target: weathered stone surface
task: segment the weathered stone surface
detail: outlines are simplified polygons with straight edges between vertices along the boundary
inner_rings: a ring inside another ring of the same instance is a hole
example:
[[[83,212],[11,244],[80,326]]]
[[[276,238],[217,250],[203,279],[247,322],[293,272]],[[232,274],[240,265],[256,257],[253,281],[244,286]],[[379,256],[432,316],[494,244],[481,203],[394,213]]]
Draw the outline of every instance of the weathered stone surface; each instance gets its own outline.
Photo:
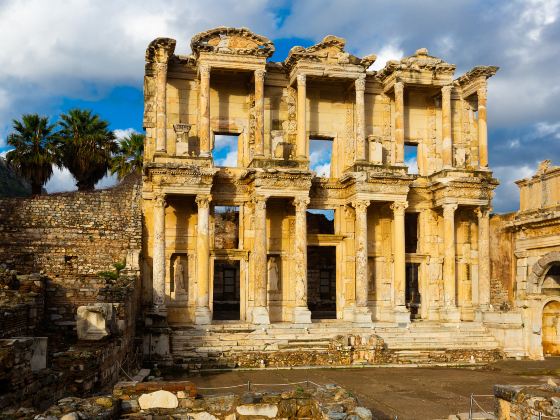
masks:
[[[141,409],[145,410],[155,408],[178,408],[178,401],[177,396],[168,391],[160,390],[150,393],[146,394],[142,394],[138,399],[139,404]]]
[[[278,410],[278,406],[271,404],[244,404],[236,407],[237,413],[244,416],[256,416],[260,417],[273,418],[277,416]]]

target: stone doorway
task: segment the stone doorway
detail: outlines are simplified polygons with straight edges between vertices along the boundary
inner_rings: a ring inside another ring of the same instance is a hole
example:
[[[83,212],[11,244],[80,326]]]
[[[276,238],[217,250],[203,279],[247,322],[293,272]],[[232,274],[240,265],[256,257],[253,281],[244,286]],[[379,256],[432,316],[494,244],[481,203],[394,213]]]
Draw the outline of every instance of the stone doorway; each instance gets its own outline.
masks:
[[[214,260],[213,304],[213,320],[240,320],[240,261],[218,260]]]
[[[419,263],[406,263],[406,282],[405,293],[406,305],[410,312],[411,316],[411,320],[417,319],[421,319],[420,312],[421,302],[421,298],[419,288]]]
[[[307,250],[308,266],[307,272],[308,286],[308,307],[311,312],[312,319],[336,319],[336,246],[308,246]]]
[[[543,352],[545,356],[555,355],[556,356],[560,355],[560,302],[555,300],[554,300],[547,303],[543,308],[542,331],[542,340]]]

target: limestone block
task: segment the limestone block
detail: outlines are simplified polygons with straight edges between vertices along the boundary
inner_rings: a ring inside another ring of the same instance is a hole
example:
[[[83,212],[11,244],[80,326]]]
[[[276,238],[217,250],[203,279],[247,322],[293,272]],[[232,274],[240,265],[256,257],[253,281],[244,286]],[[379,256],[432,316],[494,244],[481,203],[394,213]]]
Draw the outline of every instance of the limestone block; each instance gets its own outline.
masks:
[[[172,393],[168,391],[163,390],[159,390],[151,393],[143,394],[139,397],[138,401],[141,409],[143,410],[155,408],[178,408],[178,400],[176,396]]]
[[[370,141],[369,146],[369,158],[370,162],[377,164],[382,164],[383,162],[383,148],[381,143],[376,141]]]
[[[92,305],[82,306],[78,307],[77,314],[77,332],[79,340],[99,340],[109,335],[116,330],[116,304],[110,303],[96,303]]]
[[[244,416],[254,416],[272,418],[276,417],[278,410],[278,406],[271,404],[244,404],[246,405],[241,405],[236,408],[237,413]]]
[[[211,414],[207,412],[200,412],[198,413],[190,413],[189,416],[195,420],[218,420],[217,417],[216,417]]]

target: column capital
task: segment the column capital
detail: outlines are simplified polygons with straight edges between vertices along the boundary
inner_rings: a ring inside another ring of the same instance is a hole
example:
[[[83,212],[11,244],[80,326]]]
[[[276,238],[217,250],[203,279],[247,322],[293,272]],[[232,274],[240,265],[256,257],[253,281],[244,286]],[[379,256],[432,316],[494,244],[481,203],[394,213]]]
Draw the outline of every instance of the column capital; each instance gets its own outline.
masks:
[[[492,209],[490,206],[479,206],[474,209],[474,211],[478,219],[484,218],[488,217]]]
[[[406,201],[394,201],[390,206],[390,207],[393,211],[395,215],[404,215],[406,208],[408,208],[408,202]]]
[[[199,73],[201,78],[205,77],[206,78],[210,76],[211,68],[211,66],[206,64],[199,66]]]
[[[153,198],[154,204],[155,206],[160,207],[165,207],[167,203],[166,202],[166,195],[163,193],[159,193]]]
[[[442,94],[442,96],[447,96],[449,97],[451,93],[452,89],[452,85],[446,85],[441,88]]]
[[[444,214],[449,214],[453,215],[455,211],[456,211],[458,207],[458,203],[443,203],[442,206]]]
[[[212,199],[211,195],[207,194],[200,194],[196,196],[195,201],[198,207],[201,208],[209,208],[210,203]]]
[[[266,70],[262,69],[259,69],[254,71],[255,80],[264,81],[265,76],[266,74]]]
[[[252,198],[252,204],[256,207],[254,208],[258,210],[262,210],[266,209],[266,205],[267,197],[263,195],[257,195]]]
[[[297,82],[298,86],[305,86],[306,84],[306,75],[304,74],[298,74],[297,77]]]
[[[395,95],[400,94],[402,94],[404,90],[404,83],[401,81],[399,81],[394,83],[394,87]]]
[[[355,81],[355,89],[358,91],[364,91],[365,89],[366,80],[366,76],[367,75],[363,74],[359,76],[358,77]]]
[[[371,203],[370,200],[355,200],[351,203],[357,212],[365,212]]]
[[[487,97],[487,88],[486,86],[482,86],[477,89],[477,97],[479,101],[486,101]]]
[[[307,206],[309,205],[310,201],[309,197],[295,197],[293,201],[293,204],[298,212],[307,210]]]

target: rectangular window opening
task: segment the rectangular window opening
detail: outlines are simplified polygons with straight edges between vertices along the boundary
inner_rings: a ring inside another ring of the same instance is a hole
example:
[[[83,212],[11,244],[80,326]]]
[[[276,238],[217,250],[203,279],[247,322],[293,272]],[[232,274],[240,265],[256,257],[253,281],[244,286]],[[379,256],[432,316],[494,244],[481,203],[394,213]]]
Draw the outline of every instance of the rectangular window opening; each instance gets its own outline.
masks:
[[[311,137],[309,146],[310,156],[310,169],[316,172],[316,176],[318,177],[331,178],[332,148],[333,150],[333,138]]]
[[[315,234],[334,234],[334,209],[307,209],[307,229],[308,233]]]
[[[418,174],[418,144],[405,144],[404,149],[404,154],[405,164],[408,168],[408,174]]]
[[[212,155],[215,166],[228,167],[238,167],[238,148],[239,134],[235,133],[215,133],[214,138],[214,146],[212,151]]]
[[[405,213],[405,253],[416,253],[418,245],[418,213]]]
[[[237,249],[239,245],[239,206],[228,206],[216,205],[214,208],[214,249]]]

